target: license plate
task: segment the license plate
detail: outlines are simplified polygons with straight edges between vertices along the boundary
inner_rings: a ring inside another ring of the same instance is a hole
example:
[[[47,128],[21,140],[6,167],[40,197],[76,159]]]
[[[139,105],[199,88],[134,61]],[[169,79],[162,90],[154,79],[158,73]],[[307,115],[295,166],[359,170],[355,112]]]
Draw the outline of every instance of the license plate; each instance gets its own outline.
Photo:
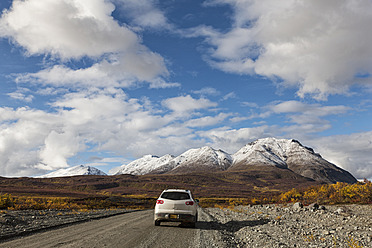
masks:
[[[177,219],[178,217],[178,215],[177,215],[172,214],[168,216],[172,219]]]

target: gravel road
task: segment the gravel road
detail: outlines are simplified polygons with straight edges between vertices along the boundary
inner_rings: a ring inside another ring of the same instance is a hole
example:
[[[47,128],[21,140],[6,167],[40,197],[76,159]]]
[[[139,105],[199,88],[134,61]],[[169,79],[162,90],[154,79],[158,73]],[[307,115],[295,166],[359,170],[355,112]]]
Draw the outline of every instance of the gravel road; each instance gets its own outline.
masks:
[[[163,223],[159,226],[154,226],[153,219],[153,210],[131,212],[114,216],[36,233],[0,243],[0,247],[82,247],[172,247],[198,247],[202,248],[217,247],[335,247],[372,247],[372,205],[328,206],[324,208],[316,206],[303,207],[296,204],[288,206],[265,205],[261,206],[241,206],[230,209],[209,208],[205,209],[199,209],[199,220],[195,228],[182,227],[177,223]]]

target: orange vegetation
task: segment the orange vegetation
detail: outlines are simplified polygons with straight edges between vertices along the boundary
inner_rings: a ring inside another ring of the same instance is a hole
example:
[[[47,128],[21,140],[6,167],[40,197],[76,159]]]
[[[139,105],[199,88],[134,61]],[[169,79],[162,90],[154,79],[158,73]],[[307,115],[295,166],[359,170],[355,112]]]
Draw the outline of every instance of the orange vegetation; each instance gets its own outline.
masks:
[[[308,188],[304,190],[293,189],[280,195],[280,202],[288,202],[301,201],[305,203],[311,203],[315,202],[323,204],[333,204],[352,203],[356,203],[367,204],[372,203],[372,182],[364,179],[364,182],[360,182],[353,184],[342,183],[338,182],[335,184],[330,184],[314,186]]]

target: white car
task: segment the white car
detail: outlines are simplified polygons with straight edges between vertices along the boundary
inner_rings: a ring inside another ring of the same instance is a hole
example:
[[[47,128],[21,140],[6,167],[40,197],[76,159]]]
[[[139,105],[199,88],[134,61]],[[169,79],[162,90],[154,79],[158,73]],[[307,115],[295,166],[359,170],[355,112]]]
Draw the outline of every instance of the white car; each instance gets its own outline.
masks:
[[[159,226],[161,222],[180,222],[183,224],[187,224],[194,228],[197,221],[197,214],[198,216],[197,207],[197,200],[194,200],[190,191],[191,190],[172,189],[168,189],[163,191],[159,197],[156,202],[154,216],[155,225]]]

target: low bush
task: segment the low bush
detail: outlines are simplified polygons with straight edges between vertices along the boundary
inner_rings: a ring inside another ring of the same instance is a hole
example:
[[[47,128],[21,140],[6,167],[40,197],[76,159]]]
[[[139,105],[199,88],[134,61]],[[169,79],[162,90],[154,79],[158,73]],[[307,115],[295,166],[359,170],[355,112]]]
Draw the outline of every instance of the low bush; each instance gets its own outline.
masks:
[[[351,203],[368,204],[372,203],[372,182],[365,180],[362,182],[358,182],[354,184],[350,184],[346,183],[338,182],[335,184],[328,184],[316,186],[313,186],[304,190],[293,189],[280,195],[279,202],[285,203],[286,202],[290,202],[301,201],[305,203],[311,203],[316,202],[320,204],[342,204]]]

